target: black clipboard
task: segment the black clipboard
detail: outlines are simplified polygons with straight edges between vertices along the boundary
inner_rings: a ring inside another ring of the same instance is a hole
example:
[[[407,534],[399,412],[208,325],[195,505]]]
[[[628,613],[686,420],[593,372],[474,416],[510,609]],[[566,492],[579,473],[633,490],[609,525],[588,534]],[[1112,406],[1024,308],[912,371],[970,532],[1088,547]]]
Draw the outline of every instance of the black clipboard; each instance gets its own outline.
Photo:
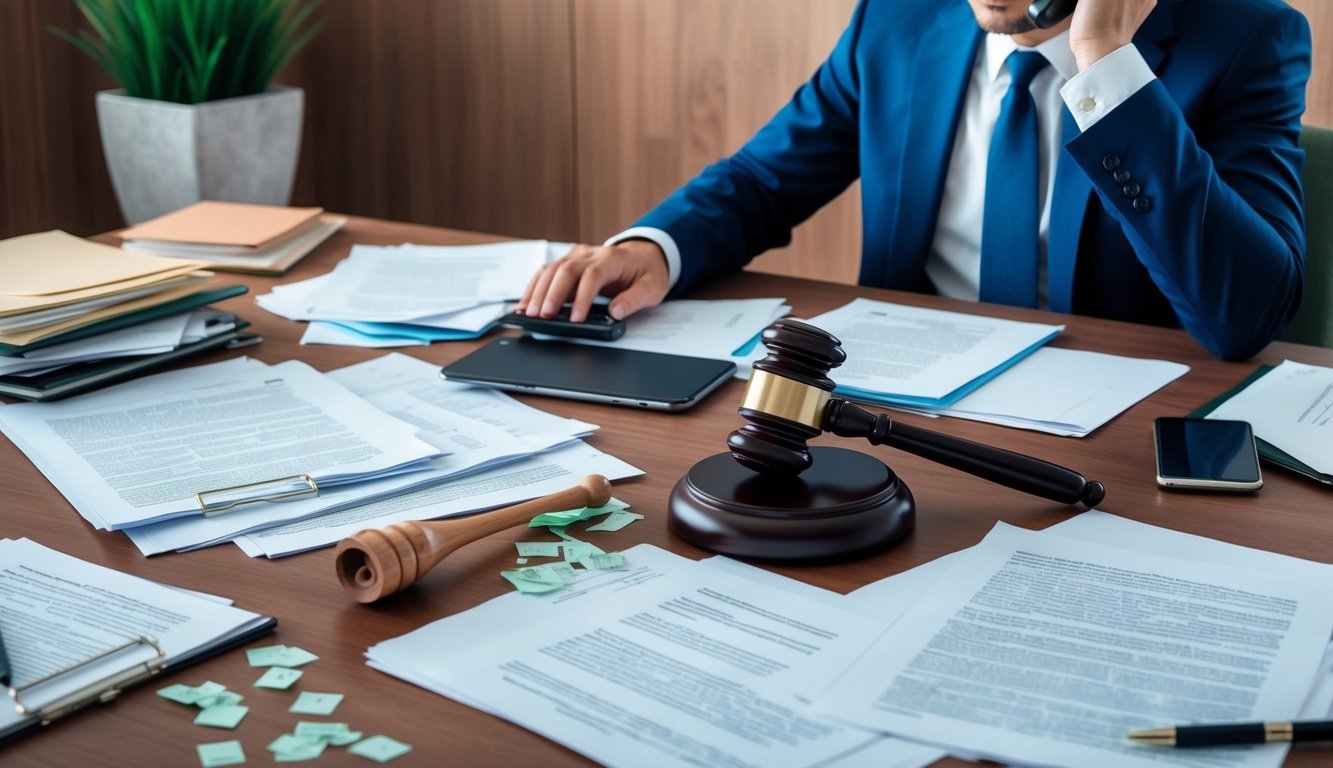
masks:
[[[1260,458],[1271,464],[1326,486],[1333,487],[1333,475],[1322,473],[1260,438],[1256,437],[1255,440]],[[1224,403],[1244,390],[1274,368],[1272,365],[1261,365],[1240,383],[1191,412],[1188,416],[1201,418],[1211,413]]]
[[[121,692],[145,682],[162,677],[243,646],[274,631],[278,625],[275,617],[261,617],[261,621],[250,628],[215,643],[210,643],[158,665],[139,661],[99,682],[108,684],[80,691],[78,700],[49,717],[38,711],[0,732],[0,746],[37,731],[43,727],[94,704],[116,700]],[[59,674],[67,674],[81,668],[84,664],[101,660],[106,654],[100,654],[80,664],[63,670]],[[145,643],[155,646],[155,641],[142,637],[130,643]],[[12,692],[0,706],[14,706]]]

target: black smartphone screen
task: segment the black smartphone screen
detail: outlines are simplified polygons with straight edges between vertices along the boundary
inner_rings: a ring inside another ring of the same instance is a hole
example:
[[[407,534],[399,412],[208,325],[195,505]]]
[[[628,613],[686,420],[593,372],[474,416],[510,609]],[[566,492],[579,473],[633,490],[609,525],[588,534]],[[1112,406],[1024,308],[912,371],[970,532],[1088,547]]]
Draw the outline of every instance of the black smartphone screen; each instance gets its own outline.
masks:
[[[1247,422],[1182,418],[1160,418],[1155,421],[1158,456],[1158,474],[1164,478],[1190,479],[1228,483],[1252,483],[1260,481],[1260,470],[1251,426]]]
[[[662,410],[681,410],[692,405],[733,376],[736,366],[733,362],[535,339],[507,337],[496,340],[442,369],[441,376],[448,380],[515,391]]]

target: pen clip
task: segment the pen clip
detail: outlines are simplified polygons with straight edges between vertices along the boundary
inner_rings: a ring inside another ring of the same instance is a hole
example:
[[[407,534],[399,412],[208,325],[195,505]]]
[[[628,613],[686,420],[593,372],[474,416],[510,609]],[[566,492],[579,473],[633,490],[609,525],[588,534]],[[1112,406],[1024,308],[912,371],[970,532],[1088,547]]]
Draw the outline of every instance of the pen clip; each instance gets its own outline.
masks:
[[[282,478],[200,492],[196,494],[196,500],[204,517],[211,517],[244,504],[259,502],[276,502],[311,496],[317,496],[319,491],[318,486],[314,478],[307,474],[302,474]]]
[[[29,682],[22,686],[10,686],[7,693],[19,715],[38,715],[44,725],[93,702],[107,702],[115,698],[122,690],[158,674],[164,668],[166,660],[165,653],[154,637],[140,636],[119,645],[108,649],[89,658]],[[140,645],[151,648],[156,654],[144,662],[136,662],[124,669],[113,673],[80,689],[60,697],[35,710],[22,701],[21,696],[37,687],[84,668],[96,662]]]

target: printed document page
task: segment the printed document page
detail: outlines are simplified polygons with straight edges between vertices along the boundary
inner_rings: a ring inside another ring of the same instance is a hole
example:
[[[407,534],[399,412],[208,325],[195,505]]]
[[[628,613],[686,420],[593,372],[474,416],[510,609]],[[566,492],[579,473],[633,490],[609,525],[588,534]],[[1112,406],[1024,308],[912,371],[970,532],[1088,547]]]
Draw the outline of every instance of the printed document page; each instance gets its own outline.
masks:
[[[196,493],[307,474],[325,488],[411,470],[440,452],[415,436],[417,427],[392,418],[302,362],[289,361],[271,367],[251,359],[170,371],[62,402],[11,405],[0,410],[0,427],[84,516],[97,527],[114,530],[201,512]]]
[[[144,634],[156,640],[166,655],[168,662],[201,648],[221,643],[268,620],[256,614],[73,558],[26,539],[0,541],[0,628],[17,687],[72,666]],[[149,649],[138,646],[34,689],[24,702],[35,707],[93,685],[112,673],[143,662],[155,654]],[[0,708],[0,735],[24,721],[7,701]]]
[[[384,247],[356,245],[347,259],[339,263],[317,291],[307,297],[306,319],[407,322],[479,305],[519,298],[529,278],[546,261],[546,241],[520,241],[470,246],[431,246],[407,245]]]
[[[1308,365],[1286,360],[1209,414],[1206,418],[1242,420],[1251,423],[1255,435],[1322,473],[1333,474],[1333,368]]]
[[[639,312],[628,319],[625,334],[618,340],[607,342],[582,339],[566,339],[579,343],[696,357],[732,360],[735,352],[744,346],[772,322],[790,311],[783,298],[736,300],[672,300]]]
[[[199,548],[227,541],[239,535],[322,514],[371,503],[521,459],[578,441],[576,435],[563,432],[517,435],[462,412],[435,406],[401,390],[378,394],[373,404],[389,417],[418,427],[417,437],[435,447],[442,455],[427,462],[423,471],[362,482],[348,487],[325,489],[318,499],[299,504],[247,505],[222,515],[181,517],[125,530],[144,554]]]
[[[1063,330],[1063,326],[1036,324],[901,305],[858,298],[845,306],[808,320],[839,338],[847,354],[847,362],[830,374],[838,384],[838,391],[857,399],[913,405],[949,405],[987,379],[1041,346]]]
[[[1188,372],[1188,366],[1168,361],[1132,358],[1087,351],[1042,347],[952,405],[944,408],[920,409],[924,413],[950,416],[1073,437],[1085,436],[1154,392]]]
[[[640,475],[643,471],[580,441],[552,451],[394,496],[237,537],[234,542],[249,556],[279,557],[333,544],[363,529],[383,527],[392,523],[459,515],[516,503],[570,488],[588,474],[600,474],[614,480]]]
[[[532,632],[547,620],[560,620],[583,603],[598,603],[672,579],[686,568],[711,568],[836,606],[843,596],[729,558],[713,557],[697,562],[644,543],[624,551],[627,567],[623,570],[579,570],[563,590],[539,595],[508,593],[466,611],[436,621],[400,637],[384,641],[370,648],[366,654],[369,666],[438,693],[464,700],[458,692],[447,693],[430,682],[434,669],[455,654],[505,638]],[[851,768],[856,765],[878,768],[922,768],[947,754],[937,749],[878,734],[863,734],[863,742],[842,754],[817,763],[823,768]],[[476,701],[465,700],[468,705],[491,712]]]
[[[604,589],[587,599],[569,601],[556,616],[454,654],[423,654],[409,647],[414,682],[520,724],[606,765],[810,765],[864,745],[872,735],[805,713],[793,692],[826,683],[884,627],[881,622],[716,568],[681,566],[668,574],[631,589]],[[378,666],[392,661],[379,646],[371,653]]]
[[[1168,764],[1256,768],[1279,765],[1286,751],[1278,747],[1249,750],[1172,751],[1134,744],[1124,737],[1133,730],[1185,723],[1289,720],[1298,716],[1333,629],[1333,595],[1318,581],[1254,568],[1214,565],[1202,570],[1196,562],[1065,538],[1000,525],[934,584],[926,599],[916,601],[817,703],[823,714],[974,755],[1021,764],[1144,768]]]

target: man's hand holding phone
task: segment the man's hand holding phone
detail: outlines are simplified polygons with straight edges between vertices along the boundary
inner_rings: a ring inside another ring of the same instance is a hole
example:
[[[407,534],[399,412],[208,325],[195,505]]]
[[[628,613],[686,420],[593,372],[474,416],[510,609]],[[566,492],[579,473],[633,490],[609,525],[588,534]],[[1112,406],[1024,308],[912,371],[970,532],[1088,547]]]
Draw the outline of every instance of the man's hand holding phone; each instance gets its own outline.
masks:
[[[568,320],[582,323],[586,318],[597,295],[610,295],[609,315],[618,321],[637,311],[661,303],[669,289],[667,261],[660,247],[648,240],[629,240],[608,246],[577,245],[566,255],[540,269],[529,282],[516,309],[532,317],[555,318],[566,302],[572,302]]]

